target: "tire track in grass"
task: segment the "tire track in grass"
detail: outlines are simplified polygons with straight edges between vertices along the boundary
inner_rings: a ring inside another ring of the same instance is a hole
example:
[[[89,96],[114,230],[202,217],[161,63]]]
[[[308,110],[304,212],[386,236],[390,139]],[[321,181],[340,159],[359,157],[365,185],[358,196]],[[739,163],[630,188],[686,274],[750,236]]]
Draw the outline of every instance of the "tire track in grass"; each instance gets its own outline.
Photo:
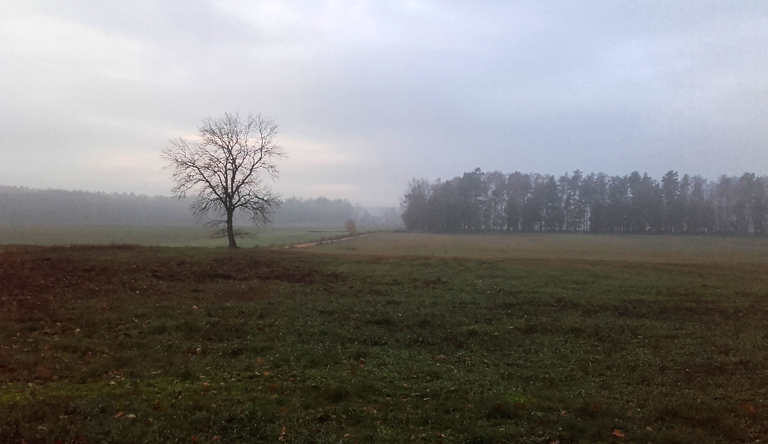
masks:
[[[286,248],[306,248],[310,247],[324,244],[344,241],[356,239],[372,235],[373,233],[370,233],[361,235],[339,239],[328,240],[308,243],[290,245],[284,247]]]

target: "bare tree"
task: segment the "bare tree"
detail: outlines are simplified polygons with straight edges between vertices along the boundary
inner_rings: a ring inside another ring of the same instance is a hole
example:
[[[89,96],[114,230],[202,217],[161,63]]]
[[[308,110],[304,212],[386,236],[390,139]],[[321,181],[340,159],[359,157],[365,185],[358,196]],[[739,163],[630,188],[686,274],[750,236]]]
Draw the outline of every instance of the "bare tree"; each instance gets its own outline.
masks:
[[[357,232],[357,227],[355,222],[351,219],[347,219],[344,226],[346,231],[351,235],[355,235]]]
[[[207,117],[199,128],[199,137],[194,141],[177,138],[170,140],[171,146],[163,150],[161,157],[169,163],[165,168],[171,170],[175,184],[173,195],[180,198],[192,195],[196,196],[192,205],[195,216],[200,219],[211,212],[222,218],[208,223],[214,225],[224,225],[220,232],[227,237],[231,248],[237,248],[235,237],[240,234],[233,227],[233,215],[239,210],[248,214],[255,226],[267,223],[274,210],[279,204],[278,198],[264,182],[267,177],[273,180],[277,178],[278,172],[275,162],[285,156],[282,148],[274,142],[279,129],[272,119],[258,115],[242,119],[236,114],[227,113],[222,117],[215,119]]]

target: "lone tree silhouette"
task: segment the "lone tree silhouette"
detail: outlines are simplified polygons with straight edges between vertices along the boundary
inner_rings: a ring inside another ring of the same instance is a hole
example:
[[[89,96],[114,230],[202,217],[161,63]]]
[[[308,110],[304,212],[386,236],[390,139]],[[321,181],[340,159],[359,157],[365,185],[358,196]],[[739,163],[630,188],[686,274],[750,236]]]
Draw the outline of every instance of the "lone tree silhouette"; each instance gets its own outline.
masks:
[[[171,170],[175,186],[172,191],[175,197],[181,198],[191,195],[195,196],[192,206],[195,215],[199,220],[209,213],[213,213],[220,218],[207,223],[214,226],[224,226],[219,231],[222,237],[227,236],[230,248],[237,248],[236,236],[241,234],[234,229],[233,216],[237,210],[247,213],[254,225],[268,224],[271,215],[279,204],[279,199],[264,182],[266,178],[274,180],[279,176],[275,161],[286,157],[282,148],[274,142],[279,129],[272,119],[258,115],[242,119],[236,114],[225,113],[223,117],[215,119],[207,117],[199,128],[199,137],[192,141],[176,138],[170,140],[170,146],[162,150],[162,158],[169,163],[165,168]]]
[[[351,235],[353,235],[357,233],[357,227],[355,222],[351,219],[347,219],[345,223],[345,230]]]

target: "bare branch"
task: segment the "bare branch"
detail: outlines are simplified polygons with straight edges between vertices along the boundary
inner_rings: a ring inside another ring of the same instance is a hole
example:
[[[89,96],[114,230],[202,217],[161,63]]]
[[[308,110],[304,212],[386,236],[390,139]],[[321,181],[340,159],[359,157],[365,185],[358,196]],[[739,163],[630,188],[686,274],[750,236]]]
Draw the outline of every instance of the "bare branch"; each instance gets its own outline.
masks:
[[[280,200],[264,183],[265,177],[276,181],[278,174],[276,162],[285,157],[284,151],[275,141],[279,129],[272,119],[258,115],[241,119],[238,114],[225,113],[223,117],[213,119],[209,117],[204,120],[199,128],[200,142],[189,142],[181,138],[170,140],[170,146],[164,149],[161,155],[168,163],[165,168],[170,170],[175,184],[173,194],[179,198],[191,195],[195,196],[191,209],[199,221],[210,212],[224,218],[214,222],[218,225],[223,225],[231,246],[235,246],[235,237],[237,233],[232,224],[232,217],[237,210],[246,212],[255,225],[267,224]]]

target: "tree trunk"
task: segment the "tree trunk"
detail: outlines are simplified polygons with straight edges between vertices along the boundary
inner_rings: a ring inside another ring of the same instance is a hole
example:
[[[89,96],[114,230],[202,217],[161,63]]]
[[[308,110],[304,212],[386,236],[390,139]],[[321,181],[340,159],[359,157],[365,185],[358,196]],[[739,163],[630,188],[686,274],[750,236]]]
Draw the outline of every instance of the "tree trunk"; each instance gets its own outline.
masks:
[[[230,248],[237,248],[237,246],[234,232],[233,221],[233,211],[226,211],[226,228],[229,245],[227,246]]]

